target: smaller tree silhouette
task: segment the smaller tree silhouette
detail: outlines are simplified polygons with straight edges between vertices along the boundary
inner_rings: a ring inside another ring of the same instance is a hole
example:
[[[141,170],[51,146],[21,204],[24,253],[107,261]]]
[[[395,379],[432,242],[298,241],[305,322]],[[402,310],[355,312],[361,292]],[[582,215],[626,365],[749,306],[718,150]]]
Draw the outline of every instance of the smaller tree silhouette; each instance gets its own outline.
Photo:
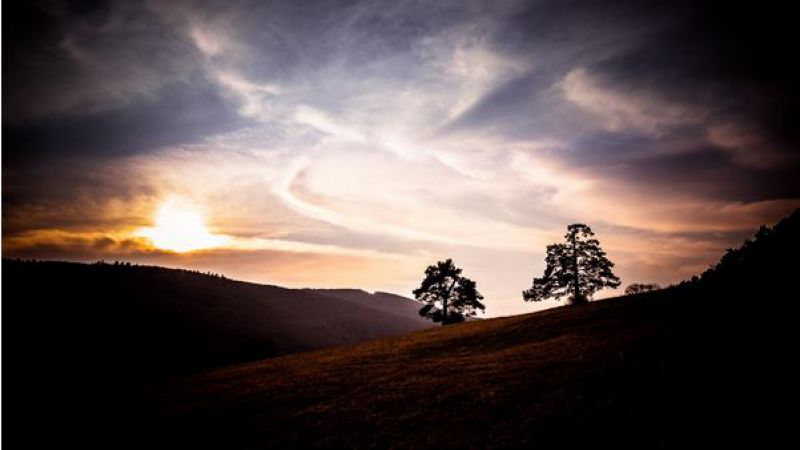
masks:
[[[584,224],[572,224],[567,227],[568,231],[563,244],[552,244],[547,246],[546,267],[543,278],[534,278],[532,288],[523,292],[523,300],[528,301],[539,301],[549,298],[558,300],[565,296],[569,296],[571,304],[577,304],[586,303],[595,292],[605,287],[617,288],[621,283],[611,270],[614,265],[606,256],[590,227]]]
[[[661,289],[660,285],[656,283],[633,283],[626,287],[625,291],[625,295],[632,295]]]
[[[475,316],[478,310],[485,311],[485,307],[480,301],[484,297],[477,291],[475,282],[461,275],[462,269],[456,267],[450,258],[427,268],[425,272],[425,277],[419,288],[413,291],[415,298],[425,304],[420,310],[419,314],[436,322],[440,322],[444,325],[463,321],[467,317]]]

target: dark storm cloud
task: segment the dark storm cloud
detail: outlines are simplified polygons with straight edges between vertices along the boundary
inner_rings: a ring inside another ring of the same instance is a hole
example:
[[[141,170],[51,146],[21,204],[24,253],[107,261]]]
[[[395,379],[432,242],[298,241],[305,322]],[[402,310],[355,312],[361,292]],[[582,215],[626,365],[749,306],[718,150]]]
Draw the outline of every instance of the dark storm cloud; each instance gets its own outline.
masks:
[[[624,90],[647,90],[660,93],[662,97],[707,113],[706,124],[746,126],[759,135],[759,144],[773,147],[776,152],[788,153],[796,151],[798,143],[796,127],[790,125],[798,116],[797,65],[787,64],[787,57],[791,54],[792,28],[789,11],[771,4],[745,7],[729,2],[708,3],[687,3],[676,13],[673,22],[641,36],[638,44],[614,56],[585,66],[588,71]],[[755,153],[759,149],[747,149]]]
[[[235,129],[246,123],[214,87],[205,82],[191,83],[176,82],[157,92],[155,98],[132,101],[124,107],[91,114],[47,117],[4,129],[4,162],[14,165],[21,163],[34,164],[51,158],[68,156],[76,158],[87,157],[99,158],[124,156],[148,151],[166,146],[191,142],[201,137]]]
[[[706,149],[674,154],[664,154],[602,167],[597,171],[610,178],[628,180],[642,192],[667,190],[675,196],[690,197],[700,195],[707,199],[726,201],[759,202],[772,199],[793,198],[800,192],[800,179],[797,178],[795,169],[791,167],[779,167],[768,171],[760,170],[752,170],[733,163],[723,154],[711,147]]]
[[[796,66],[787,62],[792,52],[792,13],[779,4],[737,6],[728,2],[595,1],[541,1],[519,6],[493,34],[494,45],[517,58],[531,60],[531,71],[495,89],[446,126],[442,131],[483,128],[499,131],[511,139],[557,137],[568,144],[559,152],[572,166],[614,176],[645,188],[702,193],[718,199],[751,201],[799,196],[800,188],[794,177],[799,167],[797,122],[799,103]],[[594,107],[582,115],[562,101],[572,93],[578,108]]]
[[[103,3],[103,8],[89,8],[61,2],[16,2],[5,11],[4,36],[4,122],[14,124],[49,115],[77,115],[123,107],[132,99],[151,96],[162,84],[197,73],[198,68],[193,59],[197,53],[191,44],[173,24],[166,23],[139,2]]]
[[[226,103],[217,88],[206,80],[202,71],[202,57],[176,22],[170,23],[145,4],[138,2],[13,2],[4,12],[3,61],[3,94],[4,164],[9,165],[25,164],[68,155],[72,158],[125,155],[152,150],[161,146],[192,141],[201,136],[231,129],[243,124],[232,106]]]

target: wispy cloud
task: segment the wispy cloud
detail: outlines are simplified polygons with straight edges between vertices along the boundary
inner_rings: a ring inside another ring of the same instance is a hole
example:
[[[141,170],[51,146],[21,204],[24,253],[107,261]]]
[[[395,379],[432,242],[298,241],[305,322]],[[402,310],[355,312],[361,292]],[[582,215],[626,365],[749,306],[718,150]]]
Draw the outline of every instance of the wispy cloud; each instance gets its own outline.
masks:
[[[603,86],[582,68],[576,68],[567,73],[559,84],[566,99],[590,113],[600,117],[608,130],[615,131],[630,129],[658,137],[664,134],[670,128],[688,124],[701,124],[706,114],[702,111],[662,98],[651,92],[640,92],[620,91]]]

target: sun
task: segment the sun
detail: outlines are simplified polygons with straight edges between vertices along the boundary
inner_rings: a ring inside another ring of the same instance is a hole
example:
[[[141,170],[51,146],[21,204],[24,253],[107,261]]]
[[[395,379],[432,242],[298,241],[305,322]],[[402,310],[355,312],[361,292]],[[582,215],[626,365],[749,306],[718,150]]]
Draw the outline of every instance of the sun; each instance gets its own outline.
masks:
[[[229,240],[228,236],[213,234],[208,230],[203,216],[197,208],[188,201],[173,198],[165,202],[159,209],[154,220],[155,226],[141,229],[137,235],[150,239],[156,248],[180,253],[223,246]]]

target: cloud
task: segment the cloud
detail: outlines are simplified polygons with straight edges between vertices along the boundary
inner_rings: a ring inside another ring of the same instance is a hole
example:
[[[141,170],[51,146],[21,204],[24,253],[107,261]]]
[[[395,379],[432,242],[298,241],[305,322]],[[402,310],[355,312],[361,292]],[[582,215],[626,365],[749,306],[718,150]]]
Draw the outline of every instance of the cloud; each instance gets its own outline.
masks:
[[[761,36],[746,29],[741,36],[715,11],[691,2],[577,2],[544,0],[482,3],[398,1],[305,4],[301,2],[114,2],[91,13],[78,13],[57,2],[11,9],[3,130],[3,244],[13,254],[88,260],[113,257],[223,271],[240,278],[296,285],[352,285],[410,293],[427,264],[451,256],[477,279],[493,315],[524,310],[518,293],[542,268],[544,246],[561,238],[567,223],[586,222],[594,226],[625,281],[673,282],[698,270],[760,224],[772,222],[796,206],[800,194],[790,112],[796,107],[794,78],[786,65],[779,29]],[[156,250],[135,231],[152,225],[160,204],[177,195],[201,209],[210,233],[227,237],[224,246],[183,255]],[[726,10],[736,19],[752,14],[732,6]]]
[[[308,217],[355,231],[414,241],[423,241],[453,245],[512,248],[532,239],[532,230],[496,221],[449,206],[448,196],[463,193],[457,186],[465,181],[442,168],[425,168],[422,164],[404,163],[391,156],[349,154],[339,152],[325,159],[317,158],[312,162],[307,158],[295,161],[274,191],[292,209]],[[381,183],[382,190],[364,190],[363,186]],[[338,177],[344,167],[348,167],[347,178]],[[411,171],[417,172],[409,181]]]
[[[335,137],[357,142],[364,142],[365,138],[360,132],[346,125],[338,123],[335,119],[325,112],[310,106],[304,105],[298,105],[293,116],[298,123],[311,126],[317,130]]]
[[[416,270],[423,262],[406,256],[404,261],[401,256],[368,252],[341,251],[333,246],[318,246],[288,241],[262,241],[258,245],[239,248],[221,248],[183,253],[170,252],[152,248],[146,239],[135,239],[104,233],[79,233],[52,230],[30,233],[12,238],[4,238],[4,252],[7,257],[42,258],[90,262],[102,259],[109,261],[118,260],[219,273],[246,281],[275,284],[292,287],[358,287],[371,290],[385,290],[399,292],[407,295],[404,288],[398,288],[414,282]]]
[[[688,129],[704,130],[695,137],[694,149],[703,149],[700,143],[704,139],[728,155],[735,164],[760,169],[773,168],[794,158],[784,145],[771,138],[760,122],[737,117],[721,105],[710,104],[706,106],[666,99],[658,90],[642,91],[604,86],[582,67],[570,70],[557,85],[563,93],[565,99],[600,119],[604,128],[611,132],[633,131],[660,140]],[[675,148],[685,148],[686,144],[678,143]]]
[[[566,99],[588,112],[602,118],[606,130],[615,131],[631,129],[657,137],[662,135],[670,128],[688,124],[696,124],[701,122],[705,114],[701,111],[661,99],[652,93],[616,91],[602,86],[588,74],[584,67],[569,71],[559,84]]]
[[[273,98],[281,93],[280,87],[269,83],[258,83],[247,80],[236,74],[231,72],[219,71],[215,71],[213,75],[216,80],[239,104],[239,112],[243,117],[250,118],[261,121],[268,121],[275,118],[271,105]]]
[[[781,144],[765,136],[764,131],[757,126],[740,123],[724,123],[708,127],[708,140],[729,153],[734,161],[742,165],[763,169],[775,167],[797,158]]]
[[[60,2],[38,5],[33,2],[21,2],[10,12],[30,22],[14,24],[10,29],[8,54],[19,63],[7,65],[3,74],[16,86],[4,100],[6,120],[19,123],[45,117],[73,115],[85,116],[122,108],[139,101],[155,100],[165,86],[188,80],[197,73],[198,67],[191,45],[171,23],[167,23],[154,11],[136,2],[109,2],[109,8],[96,10],[93,14],[78,14]]]
[[[208,59],[220,55],[225,49],[229,48],[229,44],[225,38],[218,32],[210,32],[201,24],[189,26],[189,35],[196,46]]]

